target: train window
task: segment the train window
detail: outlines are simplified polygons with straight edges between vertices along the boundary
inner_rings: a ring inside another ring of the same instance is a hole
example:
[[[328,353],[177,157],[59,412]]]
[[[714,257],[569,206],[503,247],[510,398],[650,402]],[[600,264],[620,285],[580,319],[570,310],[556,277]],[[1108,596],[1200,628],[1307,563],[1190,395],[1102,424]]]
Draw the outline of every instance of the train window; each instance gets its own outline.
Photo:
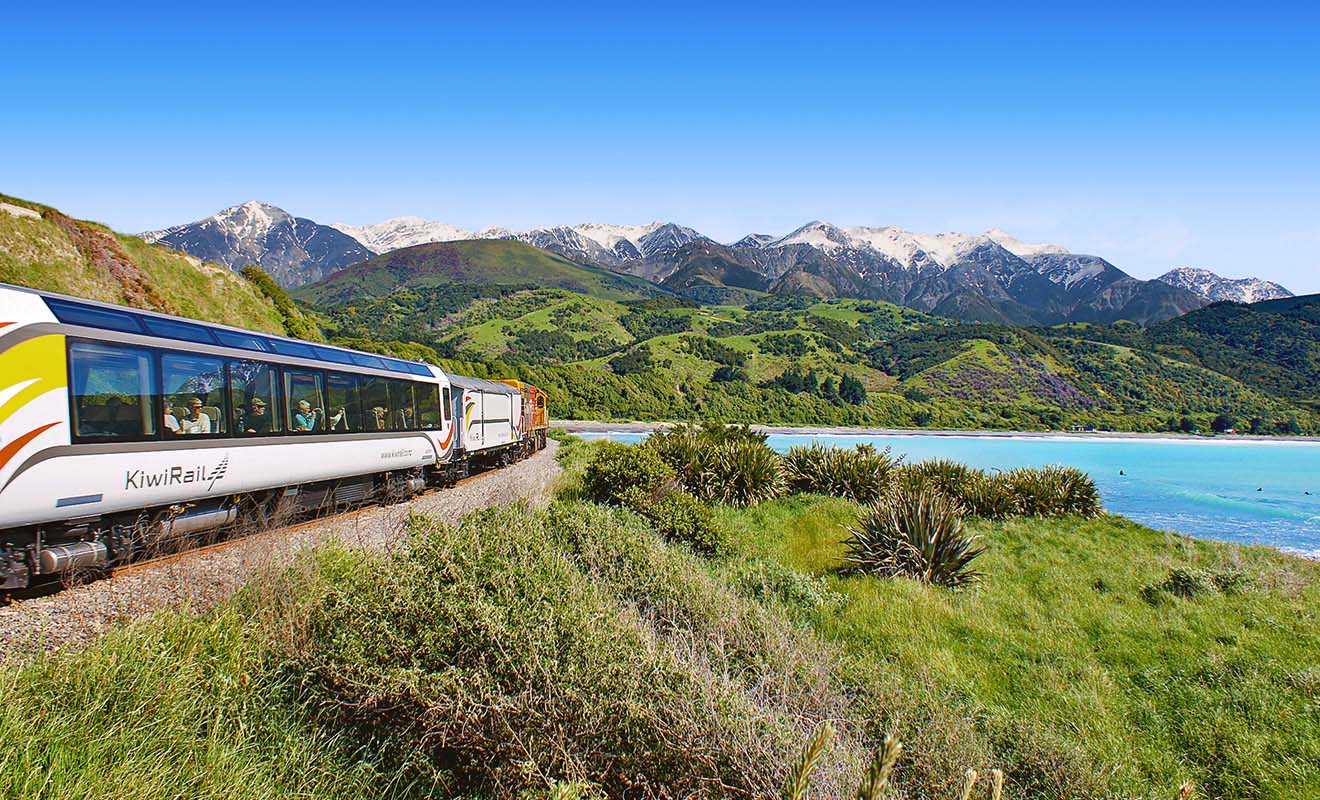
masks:
[[[361,424],[358,429],[369,431],[394,430],[393,418],[390,412],[391,406],[389,388],[390,380],[374,376],[359,376],[359,388],[362,407]]]
[[[288,430],[297,433],[309,433],[325,431],[324,410],[324,401],[322,391],[322,378],[319,372],[285,369],[284,374],[284,391]]]
[[[314,349],[319,358],[339,364],[351,365],[354,363],[350,353],[330,347],[315,346]]]
[[[442,408],[442,417],[445,422],[449,421],[451,417],[451,407],[452,399],[451,388],[447,386],[442,389],[441,410]]]
[[[418,421],[420,429],[433,430],[440,427],[441,413],[439,387],[432,384],[415,383],[414,387]]]
[[[343,432],[361,430],[362,408],[358,388],[358,381],[355,376],[339,373],[329,373],[326,378],[327,412],[327,430],[335,432]]]
[[[154,317],[142,316],[141,319],[148,331],[153,335],[198,343],[215,344],[216,341],[209,330],[202,326],[185,322]]]
[[[231,331],[215,330],[214,334],[221,344],[230,347],[266,352],[268,348],[259,337]]]
[[[356,365],[376,369],[387,369],[385,362],[381,359],[375,356],[363,353],[353,352],[351,357]]]
[[[234,416],[233,430],[241,434],[254,435],[268,435],[282,431],[282,419],[279,413],[277,371],[275,367],[264,363],[242,360],[228,361],[230,404]]]
[[[122,311],[108,309],[52,298],[46,298],[47,305],[61,323],[101,328],[132,333],[142,333],[141,327],[136,316]]]
[[[389,380],[391,401],[390,410],[392,426],[394,430],[413,430],[417,427],[413,385],[410,381],[402,380]]]
[[[220,359],[171,353],[162,355],[162,395],[164,403],[163,427],[166,435],[212,435],[225,433],[227,416],[224,388],[224,363]]]
[[[81,440],[140,439],[154,436],[158,429],[154,361],[149,350],[84,342],[71,342],[69,348],[71,382],[70,393],[75,435]]]
[[[317,357],[311,346],[297,342],[275,339],[267,340],[267,344],[273,348],[276,353],[283,355],[310,359],[314,359]]]

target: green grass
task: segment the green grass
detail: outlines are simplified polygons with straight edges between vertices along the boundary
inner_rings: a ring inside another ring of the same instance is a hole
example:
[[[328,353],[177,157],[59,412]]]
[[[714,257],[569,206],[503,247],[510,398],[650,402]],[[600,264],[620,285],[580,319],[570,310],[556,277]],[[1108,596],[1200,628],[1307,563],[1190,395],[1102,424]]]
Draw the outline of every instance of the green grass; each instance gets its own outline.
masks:
[[[287,332],[277,310],[255,287],[227,269],[157,245],[148,245],[138,237],[116,234],[94,223],[78,222],[82,226],[112,236],[134,264],[143,271],[148,285],[183,316],[279,334]],[[0,282],[112,303],[126,303],[124,287],[111,275],[89,263],[65,232],[48,219],[33,219],[0,212]],[[0,195],[0,200],[41,210],[45,207]]]
[[[268,649],[258,619],[227,610],[202,619],[170,612],[110,633],[87,650],[43,657],[25,666],[12,666],[0,673],[5,702],[0,705],[0,793],[2,797],[148,800],[188,797],[225,798],[340,798],[379,797],[388,781],[345,749],[343,739],[315,729],[305,712],[281,699],[296,688],[297,674],[281,674]]]
[[[1174,797],[1183,780],[1193,780],[1208,797],[1300,797],[1320,794],[1320,618],[1320,566],[1262,548],[1242,548],[1159,533],[1119,518],[1032,520],[972,524],[988,551],[976,562],[986,579],[976,590],[955,593],[909,581],[836,577],[846,526],[858,515],[857,507],[839,500],[795,497],[740,511],[726,510],[720,519],[747,554],[825,577],[846,600],[817,619],[818,631],[846,646],[880,698],[901,697],[931,716],[941,706],[976,724],[962,728],[952,750],[986,748],[1019,779],[1038,775],[1043,787],[1050,764],[1067,762],[1080,797],[1088,786],[1101,796]],[[1183,598],[1158,589],[1174,569],[1247,576],[1242,591]]]

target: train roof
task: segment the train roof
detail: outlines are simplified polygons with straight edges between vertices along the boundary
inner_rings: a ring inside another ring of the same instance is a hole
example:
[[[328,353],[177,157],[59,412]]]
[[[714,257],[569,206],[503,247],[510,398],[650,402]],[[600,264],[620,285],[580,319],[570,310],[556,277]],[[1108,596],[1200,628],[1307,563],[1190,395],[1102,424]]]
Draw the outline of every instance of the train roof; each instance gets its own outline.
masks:
[[[164,338],[199,344],[207,344],[381,370],[422,377],[435,378],[437,369],[425,364],[323,344],[148,311],[0,283],[0,288],[41,296],[50,310],[60,323]]]
[[[447,376],[452,384],[461,388],[470,389],[479,389],[485,391],[506,394],[519,394],[518,389],[503,382],[448,373]]]

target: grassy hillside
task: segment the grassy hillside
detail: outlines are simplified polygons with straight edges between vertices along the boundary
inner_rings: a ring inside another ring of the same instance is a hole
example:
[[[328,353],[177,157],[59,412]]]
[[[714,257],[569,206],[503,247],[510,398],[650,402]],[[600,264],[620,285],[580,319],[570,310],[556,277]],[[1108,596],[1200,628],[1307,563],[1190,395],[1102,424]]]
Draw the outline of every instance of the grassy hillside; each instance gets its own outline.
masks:
[[[1108,516],[966,520],[983,551],[974,561],[980,581],[958,591],[911,578],[845,572],[841,543],[867,509],[845,499],[797,494],[738,508],[695,501],[666,506],[606,483],[641,506],[609,507],[587,502],[590,471],[608,446],[572,443],[564,450],[559,502],[544,511],[518,506],[474,512],[453,528],[414,515],[404,545],[387,554],[326,548],[282,574],[263,577],[209,615],[172,611],[114,630],[88,648],[0,664],[0,796],[117,798],[724,797],[781,797],[803,743],[828,719],[835,731],[810,773],[812,798],[852,798],[871,755],[889,734],[903,740],[886,797],[932,800],[960,797],[969,767],[981,773],[974,797],[990,797],[990,769],[1002,770],[1006,800],[1176,799],[1185,782],[1201,797],[1243,800],[1313,797],[1320,789],[1320,683],[1312,656],[1320,644],[1320,565],[1268,550],[1189,540]],[[713,552],[682,538],[701,525],[721,543]],[[638,447],[609,451],[636,467]]]
[[[316,327],[287,326],[286,321],[302,321],[302,313],[295,308],[283,314],[259,287],[227,269],[163,247],[147,244],[137,237],[119,234],[99,224],[73,219],[55,209],[0,194],[0,202],[36,211],[40,218],[0,212],[0,282],[281,334],[306,335]]]
[[[520,242],[497,240],[475,240],[426,244],[393,251],[349,267],[319,282],[297,289],[293,295],[301,301],[321,306],[369,297],[385,296],[400,290],[434,287],[457,284],[557,288],[608,299],[636,298],[661,294],[663,290],[646,280],[572,262],[558,255]]]

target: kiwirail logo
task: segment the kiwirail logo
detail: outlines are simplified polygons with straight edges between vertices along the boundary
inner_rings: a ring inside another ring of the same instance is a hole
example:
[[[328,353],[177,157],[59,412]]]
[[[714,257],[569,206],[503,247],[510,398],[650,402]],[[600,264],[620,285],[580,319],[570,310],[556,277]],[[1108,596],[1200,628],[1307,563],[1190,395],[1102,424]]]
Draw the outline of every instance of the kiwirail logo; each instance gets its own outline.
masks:
[[[182,466],[174,466],[149,472],[141,469],[127,471],[125,475],[125,489],[142,489],[202,483],[208,483],[207,491],[212,490],[216,482],[224,478],[227,473],[229,459],[227,455],[218,464],[212,467],[201,465],[188,467]]]

